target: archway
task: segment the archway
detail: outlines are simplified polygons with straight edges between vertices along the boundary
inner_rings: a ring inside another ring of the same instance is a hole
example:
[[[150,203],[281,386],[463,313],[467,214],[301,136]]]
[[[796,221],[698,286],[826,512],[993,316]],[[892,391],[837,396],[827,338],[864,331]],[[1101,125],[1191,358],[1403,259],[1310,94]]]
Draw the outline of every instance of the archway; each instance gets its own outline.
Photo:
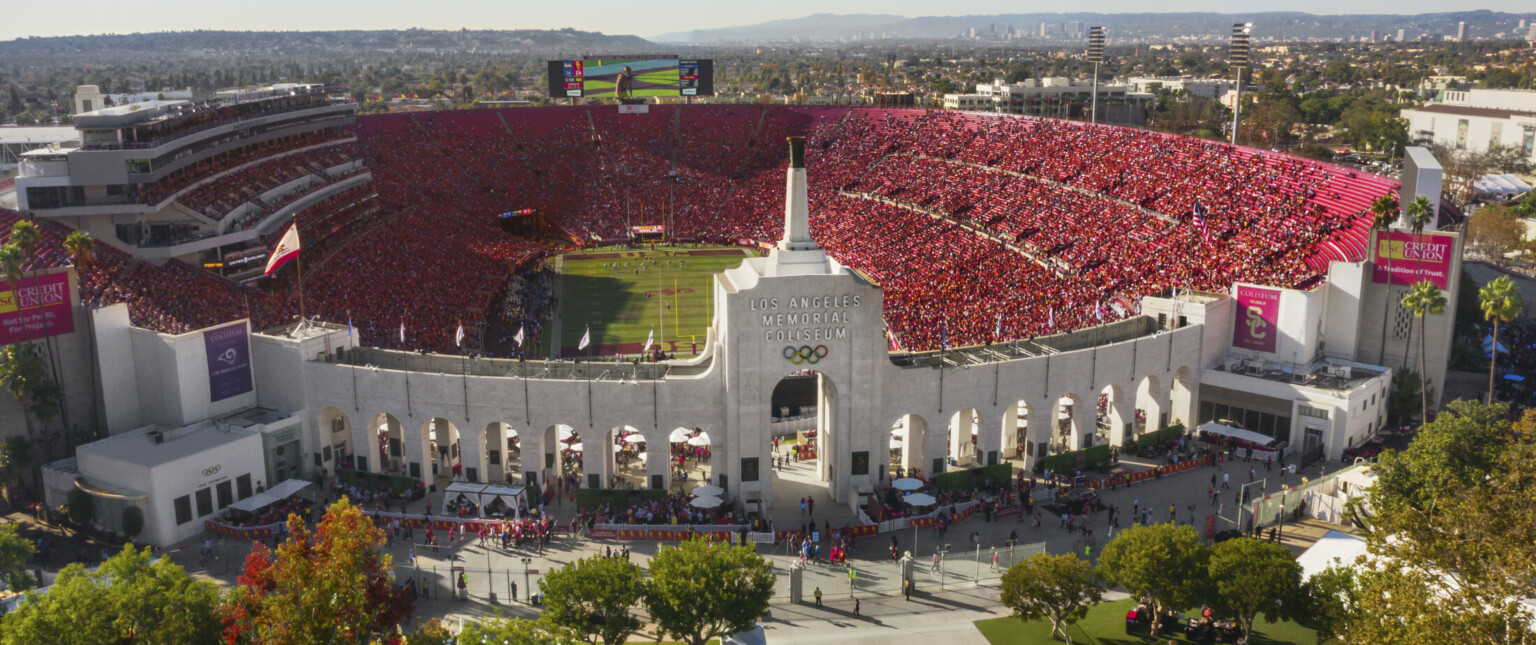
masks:
[[[464,477],[461,455],[462,446],[458,429],[448,420],[439,417],[430,419],[425,426],[425,439],[431,464],[432,479],[437,480],[462,481]]]
[[[605,434],[603,458],[607,472],[607,487],[614,488],[642,489],[646,487],[647,464],[650,456],[646,453],[647,441],[637,428],[627,425],[614,428]],[[589,464],[599,456],[589,447],[587,457]]]
[[[482,434],[482,440],[485,449],[486,471],[485,481],[489,483],[516,483],[522,480],[521,471],[520,442],[517,431],[508,424],[499,422],[492,422],[486,426]]]
[[[562,482],[573,483],[577,486],[585,486],[582,470],[582,459],[581,454],[584,449],[581,436],[571,425],[557,424],[545,428],[541,442],[543,449],[543,462],[540,469],[544,484],[551,485],[558,489],[562,487]]]
[[[947,427],[946,454],[945,468],[967,469],[980,465],[977,452],[979,428],[979,412],[973,408],[959,410],[952,416]]]
[[[861,453],[855,463],[849,462],[853,455],[841,455],[849,451],[842,437],[837,436],[836,389],[832,382],[819,371],[807,370],[790,374],[775,382],[771,394],[770,425],[774,416],[809,424],[809,429],[794,430],[788,454],[789,458],[781,470],[772,471],[776,482],[774,486],[775,507],[784,508],[792,505],[798,509],[798,503],[791,503],[791,496],[804,497],[808,494],[827,495],[829,484],[837,480],[839,469],[852,467],[850,473],[856,476],[872,477],[877,460],[867,452]],[[726,488],[718,475],[714,484]],[[744,479],[754,473],[743,472]]]
[[[1170,403],[1167,417],[1162,420],[1163,426],[1176,422],[1182,423],[1187,429],[1193,427],[1197,423],[1196,409],[1198,401],[1198,391],[1199,383],[1193,369],[1187,366],[1182,366],[1175,372],[1170,391]]]
[[[1133,427],[1133,438],[1138,437],[1148,431],[1156,430],[1159,426],[1159,421],[1167,411],[1167,400],[1165,396],[1165,391],[1159,379],[1154,375],[1148,375],[1138,385],[1136,393],[1136,416]]]
[[[1092,445],[1108,444],[1121,447],[1129,431],[1126,427],[1134,413],[1128,410],[1133,404],[1127,400],[1121,387],[1115,384],[1109,384],[1098,395]]]
[[[381,413],[373,416],[366,428],[366,436],[369,446],[357,446],[356,459],[367,464],[359,464],[359,469],[374,472],[400,472],[405,459],[403,452],[404,444],[404,429],[397,418],[387,413]]]
[[[908,414],[899,418],[892,425],[890,446],[892,450],[891,477],[918,477],[927,474],[931,466],[927,461],[928,424],[925,418],[919,415]]]
[[[1004,409],[1001,421],[1002,445],[1002,456],[1005,461],[1017,461],[1019,467],[1027,468],[1033,463],[1034,451],[1034,443],[1028,432],[1030,411],[1028,403],[1020,399],[1014,405]]]
[[[318,457],[315,461],[316,467],[334,471],[335,467],[351,454],[352,430],[350,419],[341,409],[329,405],[320,411],[318,419],[319,440],[317,449]]]
[[[1051,436],[1050,454],[1058,454],[1075,451],[1082,447],[1081,442],[1084,435],[1083,429],[1076,427],[1077,408],[1079,402],[1077,394],[1069,393],[1055,400],[1053,432]]]
[[[710,483],[710,471],[715,440],[713,436],[700,428],[687,429],[674,430],[674,437],[680,440],[669,443],[668,460],[672,486],[682,491],[691,491],[700,486]],[[681,430],[681,435],[676,434]]]

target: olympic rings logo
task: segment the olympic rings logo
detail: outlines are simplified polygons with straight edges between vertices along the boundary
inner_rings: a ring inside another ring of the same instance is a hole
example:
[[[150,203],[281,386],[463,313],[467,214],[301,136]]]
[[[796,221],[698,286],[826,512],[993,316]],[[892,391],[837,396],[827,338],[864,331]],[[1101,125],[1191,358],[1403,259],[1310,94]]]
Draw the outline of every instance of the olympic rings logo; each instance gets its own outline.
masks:
[[[793,364],[797,365],[808,364],[814,365],[827,356],[829,349],[824,345],[819,345],[813,348],[807,345],[798,347],[790,346],[786,346],[783,350],[783,356]]]

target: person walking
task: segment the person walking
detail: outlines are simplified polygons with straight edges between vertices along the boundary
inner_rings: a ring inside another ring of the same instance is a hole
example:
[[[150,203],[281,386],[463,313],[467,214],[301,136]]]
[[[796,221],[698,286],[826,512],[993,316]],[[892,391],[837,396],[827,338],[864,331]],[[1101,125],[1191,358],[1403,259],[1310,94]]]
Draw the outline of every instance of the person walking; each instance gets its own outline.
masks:
[[[991,555],[991,571],[995,573],[999,571],[999,565],[1000,557],[995,547],[993,547]]]
[[[1224,471],[1221,475],[1222,489],[1230,489],[1229,478],[1229,474]]]
[[[861,603],[860,599],[856,598],[855,600],[854,613],[855,617],[860,615]]]

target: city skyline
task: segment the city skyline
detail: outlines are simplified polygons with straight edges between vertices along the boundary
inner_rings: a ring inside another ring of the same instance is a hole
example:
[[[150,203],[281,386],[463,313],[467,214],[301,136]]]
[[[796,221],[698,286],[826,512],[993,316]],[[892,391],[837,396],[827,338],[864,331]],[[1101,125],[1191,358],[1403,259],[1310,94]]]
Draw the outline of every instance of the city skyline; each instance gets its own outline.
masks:
[[[1043,9],[1000,0],[968,0],[944,14],[934,14],[932,4],[910,0],[846,0],[834,4],[807,1],[725,3],[706,0],[682,0],[666,12],[625,11],[634,5],[614,0],[592,0],[573,13],[565,5],[503,5],[482,0],[450,3],[432,14],[422,13],[417,5],[396,0],[381,0],[364,5],[356,0],[337,0],[321,4],[279,0],[264,4],[258,14],[229,3],[172,0],[154,5],[156,9],[99,0],[82,0],[72,5],[68,21],[61,21],[51,5],[21,3],[7,10],[8,20],[0,22],[0,39],[198,30],[271,31],[373,30],[380,29],[570,29],[649,38],[670,32],[731,27],[804,17],[818,13],[899,15],[906,18],[1026,13]],[[1406,15],[1484,10],[1517,13],[1530,7],[1515,0],[1491,0],[1473,8],[1444,0],[1411,0],[1391,5],[1361,1],[1289,3],[1273,0],[1246,6],[1197,0],[1183,0],[1158,6],[1158,13],[1207,12],[1226,13],[1299,12],[1326,15]],[[1113,13],[1143,13],[1147,6],[1127,0],[1103,0],[1074,7],[1082,12]]]

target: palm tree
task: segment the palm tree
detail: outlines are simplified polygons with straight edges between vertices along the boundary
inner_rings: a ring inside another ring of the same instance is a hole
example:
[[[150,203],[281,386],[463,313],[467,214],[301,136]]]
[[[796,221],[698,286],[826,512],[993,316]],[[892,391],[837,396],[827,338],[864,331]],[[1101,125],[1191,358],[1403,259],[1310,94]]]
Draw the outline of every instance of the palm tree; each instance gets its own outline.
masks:
[[[1487,404],[1492,405],[1499,345],[1498,334],[1500,322],[1510,323],[1519,313],[1523,306],[1522,299],[1509,277],[1502,276],[1479,289],[1480,307],[1486,320],[1493,322],[1488,395]]]
[[[1379,252],[1383,236],[1388,233],[1400,210],[1400,204],[1395,194],[1388,193],[1377,197],[1373,202],[1370,209],[1374,216],[1372,227],[1377,232],[1376,243]],[[1385,363],[1385,348],[1389,316],[1384,315],[1382,321],[1381,340],[1378,355],[1380,363]],[[1387,260],[1388,290],[1391,285],[1391,267],[1392,253],[1389,245],[1386,255]],[[1374,258],[1377,254],[1372,254],[1368,257]]]
[[[64,250],[72,259],[77,267],[86,267],[91,263],[96,244],[89,232],[75,231],[68,234],[63,243]]]
[[[1409,292],[1404,295],[1401,302],[1404,307],[1410,309],[1420,321],[1420,339],[1419,372],[1425,384],[1421,388],[1421,423],[1427,422],[1427,394],[1428,382],[1425,365],[1425,342],[1427,315],[1432,314],[1436,315],[1444,313],[1447,301],[1440,289],[1427,279],[1413,285]]]
[[[13,224],[10,237],[11,243],[20,249],[23,255],[23,263],[34,258],[37,248],[44,238],[41,229],[31,221],[19,220]],[[47,330],[47,319],[43,318],[43,339],[47,353],[48,365],[52,371],[54,383],[62,382],[62,376],[51,336]],[[57,411],[62,415],[67,436],[69,424],[67,414],[62,407],[62,389],[60,389],[61,405]],[[46,458],[51,459],[52,440],[48,440],[43,452]],[[30,335],[24,331],[23,339],[31,342]],[[34,267],[32,274],[36,279],[38,270]]]

